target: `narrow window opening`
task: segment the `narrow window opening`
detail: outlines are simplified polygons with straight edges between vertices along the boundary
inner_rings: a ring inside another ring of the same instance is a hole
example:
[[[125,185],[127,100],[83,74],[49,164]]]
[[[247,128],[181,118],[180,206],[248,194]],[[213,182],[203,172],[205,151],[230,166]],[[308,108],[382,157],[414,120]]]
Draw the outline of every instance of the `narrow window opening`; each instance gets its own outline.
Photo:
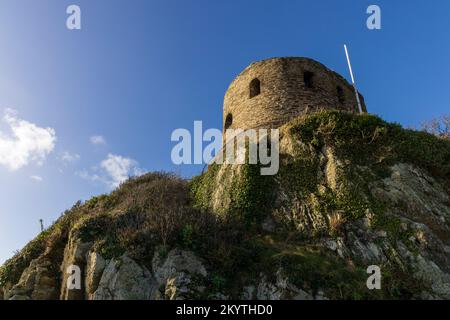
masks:
[[[344,92],[342,88],[343,87],[337,86],[336,91],[337,89],[337,94],[338,100],[340,104],[344,104],[345,102],[345,97]]]
[[[232,124],[233,120],[232,114],[230,112],[226,117],[224,127],[226,131]]]
[[[304,73],[304,82],[305,88],[313,88],[313,81],[314,73],[307,71],[305,72]]]
[[[252,98],[260,94],[261,92],[260,80],[256,78],[250,82],[249,89],[249,97]]]

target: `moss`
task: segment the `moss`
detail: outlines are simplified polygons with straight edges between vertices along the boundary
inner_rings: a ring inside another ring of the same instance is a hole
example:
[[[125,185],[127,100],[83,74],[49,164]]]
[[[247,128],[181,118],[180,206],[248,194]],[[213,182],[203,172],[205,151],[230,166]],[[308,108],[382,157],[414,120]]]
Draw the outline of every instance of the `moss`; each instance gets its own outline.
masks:
[[[318,175],[319,165],[317,160],[300,158],[292,159],[290,156],[289,159],[284,159],[283,164],[280,168],[277,178],[283,185],[283,188],[290,192],[295,196],[303,199],[311,193],[317,191],[318,185]]]
[[[329,214],[333,212],[341,212],[347,221],[354,221],[366,216],[367,210],[371,208],[370,204],[362,195],[359,189],[348,187],[342,187],[338,190],[325,189],[325,192],[318,194],[318,197],[316,201],[317,205],[315,210],[323,215]]]
[[[242,221],[249,227],[255,225],[265,217],[273,202],[274,197],[273,182],[273,177],[260,175],[260,165],[244,164],[233,168],[229,165],[218,165],[216,164],[209,167],[207,171],[201,175],[193,178],[189,183],[190,192],[194,208],[205,210],[212,210],[212,201],[211,196],[216,189],[218,183],[226,183],[228,179],[227,175],[231,174],[235,174],[229,185],[225,185],[222,197],[227,197],[230,201],[229,207],[223,209],[225,210],[227,219],[237,219]],[[221,182],[216,180],[220,170],[222,170]]]
[[[218,165],[210,166],[207,172],[193,179],[190,184],[194,206],[209,211],[212,206],[211,196],[220,183],[224,189],[221,197],[230,199],[230,206],[223,209],[222,215],[237,217],[251,225],[259,222],[274,205],[272,193],[274,179],[280,182],[283,192],[287,192],[291,199],[296,199],[307,206],[317,214],[326,216],[336,211],[343,212],[346,220],[357,220],[371,212],[377,214],[384,211],[371,196],[369,187],[370,183],[387,177],[391,174],[390,166],[399,161],[409,162],[426,168],[440,180],[450,181],[450,142],[435,137],[429,134],[402,129],[398,124],[388,123],[377,117],[369,114],[358,115],[331,110],[322,111],[299,118],[288,124],[286,134],[292,135],[294,141],[299,140],[306,146],[305,150],[298,151],[296,156],[281,155],[281,164],[279,174],[274,177],[264,177],[259,174],[258,166],[243,165],[236,176],[237,168],[222,168]],[[319,188],[321,182],[319,178],[321,169],[318,160],[318,155],[325,145],[333,150],[336,157],[345,164],[337,174],[337,186],[332,189],[328,187]],[[219,170],[223,176],[217,181]],[[230,175],[234,175],[232,179],[227,179]],[[231,181],[229,185],[222,185]]]
[[[352,164],[373,165],[378,165],[378,169],[382,169],[379,164],[387,165],[400,161],[412,163],[429,170],[436,177],[450,179],[450,140],[442,139],[428,133],[404,129],[400,125],[386,122],[376,116],[367,114],[359,115],[330,110],[315,113],[292,121],[289,126],[291,133],[295,135],[305,143],[310,144],[318,148],[326,144],[334,147],[341,157],[350,160]]]
[[[396,128],[397,130],[393,134],[393,139],[392,144],[393,148],[397,153],[399,159],[406,162],[410,162],[428,170],[433,175],[438,178],[446,177],[450,179],[450,140],[441,139],[427,133],[411,130]]]
[[[269,211],[273,201],[273,188],[272,190],[273,181],[271,176],[263,176],[260,172],[260,166],[256,165],[245,164],[241,166],[241,173],[238,179],[234,179],[230,189],[231,201],[229,211],[232,215],[237,217],[245,222],[247,226],[254,226],[258,224],[262,221]]]
[[[336,111],[321,111],[296,120],[291,123],[291,133],[297,136],[305,143],[310,144],[319,148],[326,144],[333,146],[340,151],[341,155],[363,163],[365,159],[373,156],[379,145],[383,143],[387,136],[387,123],[377,117],[366,114],[362,115],[357,115]]]
[[[213,164],[208,167],[207,171],[200,175],[192,178],[189,183],[189,187],[190,193],[192,200],[192,204],[194,208],[202,210],[208,210],[211,206],[212,201],[211,197],[212,193],[215,188],[215,180],[221,166],[217,164]]]

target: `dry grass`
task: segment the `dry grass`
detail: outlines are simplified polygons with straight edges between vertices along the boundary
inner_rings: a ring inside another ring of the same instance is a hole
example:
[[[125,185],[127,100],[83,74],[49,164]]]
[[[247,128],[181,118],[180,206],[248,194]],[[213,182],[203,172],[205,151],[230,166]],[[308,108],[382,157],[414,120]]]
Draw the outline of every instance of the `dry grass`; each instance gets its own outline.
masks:
[[[330,233],[334,234],[338,234],[342,229],[345,223],[345,220],[343,215],[341,212],[337,211],[330,214],[328,216],[329,227]]]

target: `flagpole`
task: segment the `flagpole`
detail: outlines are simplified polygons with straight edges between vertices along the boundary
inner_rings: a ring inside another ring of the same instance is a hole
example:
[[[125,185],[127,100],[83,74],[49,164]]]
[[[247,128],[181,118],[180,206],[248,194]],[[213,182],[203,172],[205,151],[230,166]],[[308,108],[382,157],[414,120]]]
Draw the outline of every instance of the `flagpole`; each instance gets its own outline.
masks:
[[[358,91],[356,85],[353,73],[349,55],[348,50],[346,44],[344,44],[344,47],[347,60],[350,73],[353,87],[354,89],[357,102],[359,111],[360,115],[361,114],[363,113],[361,105]]]

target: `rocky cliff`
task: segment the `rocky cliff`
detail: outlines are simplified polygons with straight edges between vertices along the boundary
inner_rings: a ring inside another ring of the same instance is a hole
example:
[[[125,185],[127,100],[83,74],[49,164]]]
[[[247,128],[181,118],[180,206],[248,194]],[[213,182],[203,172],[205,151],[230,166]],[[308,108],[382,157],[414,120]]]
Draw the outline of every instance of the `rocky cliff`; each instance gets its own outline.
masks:
[[[387,299],[450,299],[450,141],[424,133],[405,129],[370,115],[355,115],[329,110],[299,118],[282,127],[280,131],[280,170],[276,176],[261,176],[257,165],[211,165],[204,174],[187,181],[167,173],[151,173],[128,181],[110,194],[95,197],[84,203],[77,203],[52,225],[0,268],[0,299]],[[378,265],[382,273],[380,290],[368,290],[366,268],[371,265]],[[76,267],[80,272],[80,286],[71,287],[75,282]]]

